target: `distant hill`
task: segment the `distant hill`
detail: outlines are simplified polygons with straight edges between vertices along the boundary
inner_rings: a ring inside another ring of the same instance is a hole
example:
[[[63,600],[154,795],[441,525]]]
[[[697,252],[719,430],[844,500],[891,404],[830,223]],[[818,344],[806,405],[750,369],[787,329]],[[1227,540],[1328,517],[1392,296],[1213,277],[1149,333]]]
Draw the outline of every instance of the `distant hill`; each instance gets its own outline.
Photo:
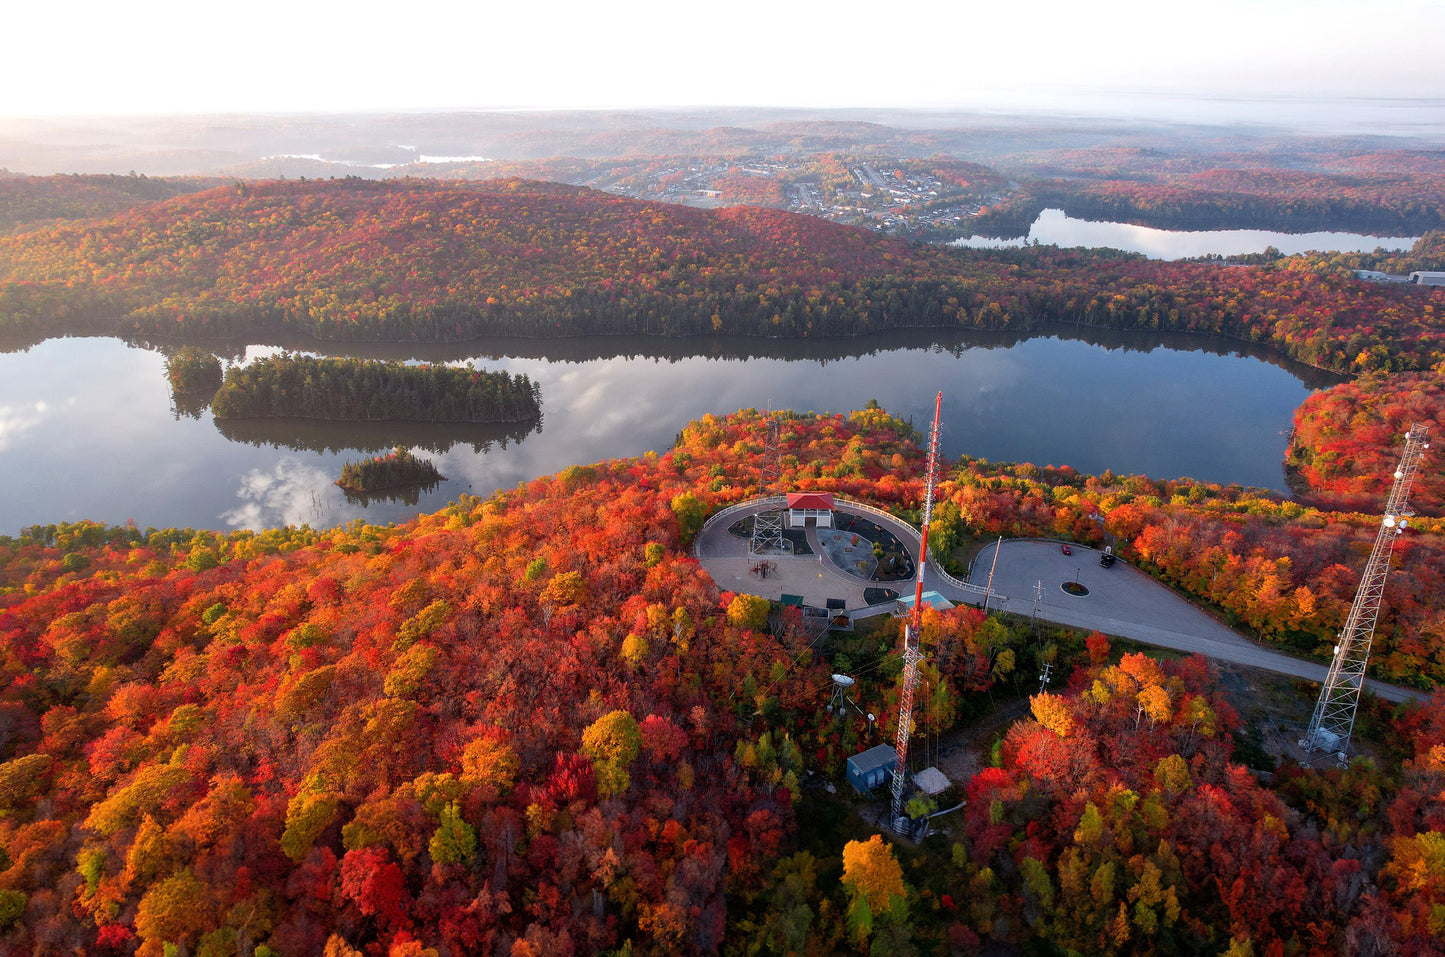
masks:
[[[111,216],[136,206],[214,187],[220,180],[195,178],[152,178],[134,175],[61,175],[42,177],[0,175],[0,233],[44,223]]]
[[[1171,329],[1264,343],[1311,364],[1346,372],[1427,368],[1445,357],[1445,291],[1360,284],[1345,271],[1296,257],[1250,265],[1157,262],[1110,250],[1013,249],[963,250],[912,243],[798,214],[750,206],[708,211],[625,198],[576,186],[518,181],[345,180],[239,183],[129,209],[101,221],[58,225],[0,238],[0,330],[40,337],[73,330],[170,336],[241,336],[285,329],[322,339],[450,341],[492,334],[546,337],[625,333],[667,336],[718,334],[781,337],[841,336],[909,327],[1033,330],[1064,323],[1122,329]]]

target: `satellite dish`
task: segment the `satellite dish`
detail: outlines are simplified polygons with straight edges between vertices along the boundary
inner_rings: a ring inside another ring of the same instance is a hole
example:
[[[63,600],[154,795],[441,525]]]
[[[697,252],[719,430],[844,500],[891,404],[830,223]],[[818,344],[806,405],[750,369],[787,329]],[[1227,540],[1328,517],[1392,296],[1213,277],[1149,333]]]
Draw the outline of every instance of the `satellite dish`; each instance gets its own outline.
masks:
[[[845,688],[855,685],[855,680],[846,675],[836,673],[831,676],[834,684]]]

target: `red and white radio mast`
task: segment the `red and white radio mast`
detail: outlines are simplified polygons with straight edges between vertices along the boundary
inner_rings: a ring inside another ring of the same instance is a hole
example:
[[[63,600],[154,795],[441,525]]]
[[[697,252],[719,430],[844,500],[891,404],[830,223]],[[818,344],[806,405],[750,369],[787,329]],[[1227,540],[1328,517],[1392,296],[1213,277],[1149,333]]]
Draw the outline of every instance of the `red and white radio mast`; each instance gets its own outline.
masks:
[[[907,754],[911,732],[913,698],[918,678],[918,666],[923,656],[919,646],[921,627],[923,586],[928,553],[928,536],[933,501],[942,395],[941,391],[937,394],[930,436],[920,543],[913,610],[904,630],[904,660],[903,683],[895,748],[895,763],[892,782],[892,823],[894,830],[901,833],[907,825],[901,812],[907,765]]]

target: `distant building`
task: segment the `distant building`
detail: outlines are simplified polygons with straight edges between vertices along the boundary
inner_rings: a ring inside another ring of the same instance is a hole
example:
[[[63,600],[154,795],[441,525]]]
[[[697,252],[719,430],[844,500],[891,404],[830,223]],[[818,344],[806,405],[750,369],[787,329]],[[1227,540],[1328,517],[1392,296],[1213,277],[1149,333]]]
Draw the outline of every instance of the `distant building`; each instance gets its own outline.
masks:
[[[1419,285],[1438,286],[1445,286],[1445,271],[1417,271],[1409,273],[1409,280]]]
[[[846,765],[847,779],[859,794],[867,794],[888,781],[897,758],[895,749],[890,745],[880,744],[847,759]]]
[[[811,518],[818,527],[833,527],[833,518],[834,500],[831,493],[804,493],[800,492],[787,494],[788,527],[793,528],[803,527]]]
[[[1391,274],[1375,270],[1357,269],[1354,273],[1355,278],[1365,281],[1380,283],[1407,283],[1415,280],[1410,276]]]

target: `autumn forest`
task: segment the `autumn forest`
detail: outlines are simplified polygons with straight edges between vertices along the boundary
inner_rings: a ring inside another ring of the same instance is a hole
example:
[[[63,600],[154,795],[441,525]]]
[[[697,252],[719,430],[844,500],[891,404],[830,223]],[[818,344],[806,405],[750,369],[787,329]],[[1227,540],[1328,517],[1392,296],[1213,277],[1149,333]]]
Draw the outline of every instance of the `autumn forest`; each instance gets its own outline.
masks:
[[[778,486],[836,493],[919,524],[928,456],[921,433],[862,394],[852,412],[722,410],[682,424],[670,448],[570,466],[486,497],[466,495],[405,523],[219,531],[55,520],[0,537],[0,954],[287,957],[762,955],[1439,955],[1445,934],[1445,483],[1436,460],[1421,469],[1384,593],[1369,673],[1413,694],[1399,706],[1364,697],[1353,761],[1304,763],[1264,741],[1271,703],[1314,700],[1315,684],[1270,677],[1253,702],[1239,667],[971,605],[921,613],[924,658],[914,740],[968,750],[979,766],[912,814],[951,809],[922,841],[881,829],[842,774],[847,757],[893,738],[901,701],[900,623],[888,615],[820,634],[798,608],[718,587],[693,550],[707,517],[760,493],[760,474],[776,468]],[[1286,422],[1288,496],[1234,485],[960,457],[940,463],[930,531],[934,561],[956,574],[1000,536],[1102,547],[1267,649],[1326,664],[1350,610],[1404,432],[1417,423],[1445,436],[1445,288],[1359,280],[1354,271],[1445,268],[1438,157],[1369,153],[1303,173],[1153,163],[1138,151],[1033,151],[1008,170],[921,156],[907,168],[983,198],[1022,181],[984,220],[1054,203],[1126,219],[1355,223],[1423,232],[1409,252],[1156,260],[1108,249],[963,249],[777,209],[795,183],[734,169],[720,181],[738,205],[707,210],[520,176],[542,168],[596,178],[604,161],[561,156],[500,169],[506,178],[0,177],[0,332],[20,348],[65,334],[139,337],[165,345],[169,384],[236,428],[257,417],[536,424],[548,399],[526,374],[286,353],[222,366],[215,343],[283,333],[310,341],[439,343],[503,334],[550,340],[581,335],[833,337],[896,329],[1177,331],[1226,345],[1247,343],[1338,375]],[[339,483],[360,495],[442,478],[408,443],[346,466]],[[830,195],[849,190],[848,163],[831,147],[810,160]],[[857,715],[824,708],[837,671],[856,676]],[[665,178],[680,163],[627,159]]]

